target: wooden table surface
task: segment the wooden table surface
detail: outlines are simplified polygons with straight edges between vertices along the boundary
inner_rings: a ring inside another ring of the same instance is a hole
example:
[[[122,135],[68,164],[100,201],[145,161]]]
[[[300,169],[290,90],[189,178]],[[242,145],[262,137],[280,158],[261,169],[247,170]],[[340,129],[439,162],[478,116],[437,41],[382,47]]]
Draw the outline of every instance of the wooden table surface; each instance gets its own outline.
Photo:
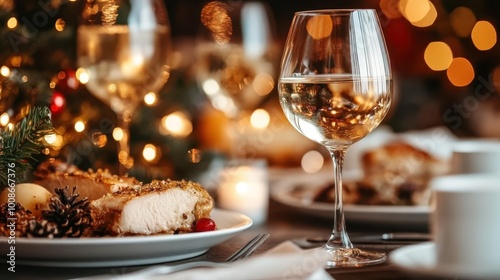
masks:
[[[328,236],[331,230],[332,222],[324,219],[301,215],[285,206],[271,200],[269,211],[269,216],[266,224],[250,228],[227,241],[211,248],[208,252],[191,260],[210,260],[219,261],[228,256],[258,233],[269,233],[270,237],[253,255],[262,253],[280,243],[289,240],[300,240],[307,237]],[[54,268],[23,266],[17,265],[15,273],[8,272],[6,263],[1,264],[0,279],[67,279],[102,274],[120,274],[146,267],[144,266],[105,268]],[[385,263],[378,265],[360,268],[338,269],[329,269],[328,272],[337,280],[354,280],[361,279],[365,280],[410,279],[423,279],[419,277],[404,274],[398,270],[390,263]],[[379,225],[347,224],[348,233],[353,237],[361,234],[391,232],[405,229],[392,228]],[[369,244],[358,244],[369,249],[389,250],[400,245]],[[428,230],[421,227],[421,231]]]

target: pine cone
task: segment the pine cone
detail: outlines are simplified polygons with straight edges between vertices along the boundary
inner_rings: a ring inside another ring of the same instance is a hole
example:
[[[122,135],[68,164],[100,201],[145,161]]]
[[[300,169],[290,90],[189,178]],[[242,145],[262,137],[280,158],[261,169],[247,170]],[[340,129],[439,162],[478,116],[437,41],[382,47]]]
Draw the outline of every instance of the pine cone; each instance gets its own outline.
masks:
[[[15,233],[16,237],[22,237],[26,236],[29,221],[35,220],[36,218],[31,211],[26,209],[19,203],[15,203],[14,209],[9,209],[8,203],[5,203],[0,206],[0,236],[10,236],[12,230],[8,226],[11,222],[15,222]],[[12,220],[9,219],[12,218]]]
[[[57,225],[53,223],[46,220],[30,220],[28,224],[27,235],[25,235],[29,238],[38,237],[52,238],[60,236],[59,235],[59,230]]]
[[[74,186],[71,194],[69,194],[68,187],[65,188],[57,188],[54,190],[56,195],[52,196],[50,201],[48,210],[44,210],[42,213],[42,217],[49,222],[56,224],[58,227],[59,232],[58,237],[78,237],[88,234],[91,225],[90,204],[87,198],[78,200],[78,193],[75,192],[76,188]]]

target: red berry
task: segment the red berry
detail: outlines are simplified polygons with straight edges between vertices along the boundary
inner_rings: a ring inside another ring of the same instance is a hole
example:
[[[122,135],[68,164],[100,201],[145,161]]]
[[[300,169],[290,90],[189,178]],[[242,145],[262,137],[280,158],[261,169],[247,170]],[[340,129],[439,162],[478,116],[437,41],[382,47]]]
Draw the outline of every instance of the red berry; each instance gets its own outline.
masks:
[[[212,231],[216,229],[216,225],[215,223],[212,219],[208,218],[201,218],[196,222],[195,229],[196,232]]]

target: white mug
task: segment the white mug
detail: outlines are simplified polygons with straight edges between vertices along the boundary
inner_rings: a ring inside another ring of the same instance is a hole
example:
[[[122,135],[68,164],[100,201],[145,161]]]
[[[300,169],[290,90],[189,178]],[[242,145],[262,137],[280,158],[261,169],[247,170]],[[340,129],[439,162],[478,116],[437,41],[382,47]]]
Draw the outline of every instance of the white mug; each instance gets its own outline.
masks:
[[[495,173],[500,174],[500,140],[480,139],[475,139],[471,140],[461,140],[454,143],[452,147],[452,151],[451,170],[453,174],[482,173]]]
[[[496,275],[500,275],[500,175],[492,174],[465,174],[463,175],[453,175],[434,178],[430,183],[433,194],[433,198],[430,227],[436,246],[436,265],[449,271],[464,270],[472,274],[476,273]]]

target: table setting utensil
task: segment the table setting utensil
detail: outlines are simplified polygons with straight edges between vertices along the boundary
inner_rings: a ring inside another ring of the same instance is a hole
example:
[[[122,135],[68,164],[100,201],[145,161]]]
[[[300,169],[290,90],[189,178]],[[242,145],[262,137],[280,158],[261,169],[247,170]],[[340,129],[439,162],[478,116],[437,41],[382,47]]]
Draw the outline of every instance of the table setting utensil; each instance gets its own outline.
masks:
[[[419,232],[387,232],[389,233],[375,234],[371,233],[361,234],[350,234],[350,241],[358,247],[370,248],[374,248],[382,250],[388,250],[398,248],[407,245],[430,241],[431,235],[427,233]],[[311,236],[309,237],[298,238],[291,241],[301,248],[314,248],[322,245],[329,240],[327,236]]]
[[[92,278],[82,278],[85,279],[111,279],[180,279],[184,280],[189,279],[217,279],[221,280],[230,279],[250,279],[254,280],[263,279],[322,279],[329,280],[333,278],[323,269],[323,265],[328,256],[322,249],[302,250],[291,242],[287,241],[281,243],[267,251],[256,256],[241,259],[252,252],[268,235],[262,234],[252,240],[253,246],[248,244],[244,246],[250,248],[246,253],[236,252],[228,262],[219,263],[205,262],[201,262],[202,267],[197,267],[176,272],[171,272],[169,267],[163,268],[154,267],[129,273],[122,275],[104,275]],[[184,270],[191,263],[185,263],[186,266],[180,265]],[[196,261],[195,265],[201,264]],[[158,272],[168,272],[166,274]]]
[[[130,279],[141,279],[158,275],[165,275],[188,269],[203,267],[224,267],[235,261],[249,257],[258,247],[266,241],[270,234],[259,234],[253,238],[230,256],[221,262],[205,261],[199,261],[187,262],[179,264],[169,265],[162,265],[152,266],[122,275],[113,275],[113,279],[119,279],[123,280]],[[106,279],[110,278],[110,275],[104,275],[100,276],[93,276],[85,278],[77,278],[80,279]]]

